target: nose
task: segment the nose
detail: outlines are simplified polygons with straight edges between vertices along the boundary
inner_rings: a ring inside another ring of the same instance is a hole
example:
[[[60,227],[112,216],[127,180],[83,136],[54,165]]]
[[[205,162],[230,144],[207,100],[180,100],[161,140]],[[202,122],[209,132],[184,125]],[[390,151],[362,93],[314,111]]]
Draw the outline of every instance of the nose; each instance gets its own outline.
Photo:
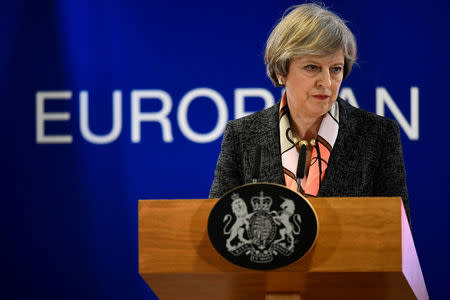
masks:
[[[317,83],[319,87],[328,88],[332,87],[331,86],[331,77],[330,70],[324,68],[324,69],[321,70]]]

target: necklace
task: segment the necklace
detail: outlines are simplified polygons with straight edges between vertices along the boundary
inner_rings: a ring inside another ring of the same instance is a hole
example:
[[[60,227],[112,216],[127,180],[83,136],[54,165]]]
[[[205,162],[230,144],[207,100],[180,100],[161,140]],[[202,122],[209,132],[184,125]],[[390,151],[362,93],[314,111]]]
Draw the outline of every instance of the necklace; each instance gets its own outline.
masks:
[[[300,149],[304,144],[307,148],[309,146],[307,145],[314,147],[316,144],[316,139],[311,139],[308,144],[308,141],[306,140],[299,140],[295,137],[294,136],[292,140],[297,148],[298,149]]]
[[[311,139],[308,143],[308,140],[304,139],[300,140],[296,137],[295,136],[295,132],[293,127],[290,127],[288,133],[288,138],[291,137],[291,142],[293,142],[297,149],[299,151],[303,144],[304,145],[308,148],[308,146],[314,147],[316,144],[316,139]]]

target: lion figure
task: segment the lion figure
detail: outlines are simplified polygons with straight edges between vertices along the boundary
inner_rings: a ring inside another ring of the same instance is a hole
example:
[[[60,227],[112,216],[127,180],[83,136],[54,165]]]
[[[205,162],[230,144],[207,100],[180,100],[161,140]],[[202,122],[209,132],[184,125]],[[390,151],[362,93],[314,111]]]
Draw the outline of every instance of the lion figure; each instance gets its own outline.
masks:
[[[284,241],[285,239],[288,244],[290,242],[288,249],[293,249],[294,245],[294,238],[293,234],[300,234],[300,227],[301,219],[300,215],[296,214],[294,215],[295,210],[295,206],[294,201],[286,198],[280,197],[285,201],[279,206],[282,210],[279,215],[274,216],[274,220],[277,225],[282,225],[283,227],[279,231],[281,237],[273,243],[278,243]],[[294,228],[293,224],[289,220],[292,215],[294,223],[298,228]]]
[[[226,246],[229,251],[232,251],[243,244],[252,242],[244,238],[244,233],[249,227],[249,222],[248,220],[249,216],[246,204],[242,198],[239,198],[239,194],[233,194],[232,197],[233,200],[231,205],[233,213],[236,217],[236,220],[229,231],[227,229],[231,221],[232,217],[229,213],[224,217],[223,222],[226,223],[224,227],[224,234],[230,234],[226,242]],[[232,246],[231,243],[238,236],[239,242],[236,246]]]

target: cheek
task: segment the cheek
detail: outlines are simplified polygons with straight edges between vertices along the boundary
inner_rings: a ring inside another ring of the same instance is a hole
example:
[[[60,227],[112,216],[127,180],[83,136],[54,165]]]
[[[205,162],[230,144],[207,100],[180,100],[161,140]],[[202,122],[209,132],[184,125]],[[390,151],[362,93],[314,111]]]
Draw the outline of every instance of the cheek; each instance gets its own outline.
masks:
[[[286,88],[288,95],[290,95],[292,99],[295,99],[295,102],[301,102],[306,98],[308,97],[309,93],[309,91],[313,89],[311,86],[311,88],[306,86],[303,84],[296,84],[298,85],[293,85],[288,88],[287,86]]]
[[[339,81],[335,82],[332,86],[333,93],[337,94],[340,88],[340,84],[341,86],[342,81]]]

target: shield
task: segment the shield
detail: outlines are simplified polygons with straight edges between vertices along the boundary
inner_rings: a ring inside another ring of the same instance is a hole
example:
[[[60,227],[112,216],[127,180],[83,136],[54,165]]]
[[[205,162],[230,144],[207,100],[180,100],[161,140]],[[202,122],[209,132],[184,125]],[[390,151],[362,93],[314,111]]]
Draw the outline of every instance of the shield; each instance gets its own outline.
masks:
[[[268,183],[254,183],[240,186],[231,190],[221,197],[212,210],[208,220],[208,234],[211,242],[217,251],[226,259],[232,263],[246,268],[264,270],[280,268],[298,260],[308,253],[315,243],[318,233],[318,220],[315,212],[308,200],[301,195],[281,185]]]

